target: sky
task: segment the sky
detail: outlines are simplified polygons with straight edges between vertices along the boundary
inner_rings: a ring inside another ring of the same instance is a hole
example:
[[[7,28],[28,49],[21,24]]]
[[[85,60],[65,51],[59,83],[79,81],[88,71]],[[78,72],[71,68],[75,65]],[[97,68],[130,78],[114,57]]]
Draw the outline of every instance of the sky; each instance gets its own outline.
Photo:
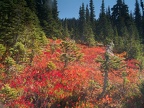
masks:
[[[64,18],[78,18],[79,16],[79,9],[83,2],[86,6],[88,4],[89,6],[89,1],[91,0],[57,0],[58,2],[59,18],[63,19]],[[95,14],[97,19],[99,15],[99,14],[102,1],[103,0],[93,0],[95,9]],[[135,6],[135,0],[125,0],[125,2],[129,7],[129,11],[132,12],[130,11],[134,12]],[[109,5],[111,9],[113,6],[114,5],[115,5],[117,0],[105,0],[105,7],[106,9]],[[139,1],[141,0],[137,0]]]

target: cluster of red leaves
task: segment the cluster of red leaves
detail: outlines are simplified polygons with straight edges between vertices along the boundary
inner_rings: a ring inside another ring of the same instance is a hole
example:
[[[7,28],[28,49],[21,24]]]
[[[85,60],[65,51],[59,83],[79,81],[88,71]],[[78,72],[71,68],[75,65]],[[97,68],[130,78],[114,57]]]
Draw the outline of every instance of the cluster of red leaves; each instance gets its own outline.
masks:
[[[80,94],[89,88],[90,84],[90,80],[92,80],[102,87],[103,81],[103,75],[99,68],[100,68],[100,63],[95,62],[95,60],[99,55],[104,56],[105,51],[105,47],[88,47],[84,45],[79,45],[77,46],[81,48],[81,52],[84,54],[82,59],[79,61],[74,61],[76,62],[70,64],[66,69],[62,69],[64,64],[60,61],[61,49],[58,47],[55,50],[53,54],[51,51],[50,44],[55,44],[58,46],[62,42],[59,40],[55,40],[57,41],[50,40],[50,43],[45,49],[42,54],[38,55],[36,55],[31,66],[28,66],[20,73],[11,77],[11,79],[6,83],[9,83],[10,87],[19,90],[19,96],[8,104],[9,106],[13,106],[17,105],[19,107],[26,107],[24,108],[30,107],[34,107],[38,106],[43,107],[49,106],[49,107],[55,103],[60,106],[59,101],[67,98],[76,94]],[[128,80],[132,82],[136,81],[137,80],[136,75],[137,73],[132,69],[137,69],[136,65],[133,64],[133,61],[127,61],[127,66],[130,68],[126,68],[127,76]],[[115,83],[123,83],[122,74],[122,73],[118,71],[114,71],[110,73],[109,74],[109,78],[110,82]],[[101,100],[101,104],[107,103],[108,104],[112,102],[112,98],[108,95]],[[56,69],[52,70],[47,70],[47,65],[50,61],[54,63],[56,65]],[[78,97],[78,102],[79,100],[82,97]],[[99,104],[99,102],[97,102],[93,104]]]
[[[130,59],[132,60],[127,60],[127,65],[129,68],[138,69],[139,67],[138,68],[139,61],[138,61],[134,59]]]

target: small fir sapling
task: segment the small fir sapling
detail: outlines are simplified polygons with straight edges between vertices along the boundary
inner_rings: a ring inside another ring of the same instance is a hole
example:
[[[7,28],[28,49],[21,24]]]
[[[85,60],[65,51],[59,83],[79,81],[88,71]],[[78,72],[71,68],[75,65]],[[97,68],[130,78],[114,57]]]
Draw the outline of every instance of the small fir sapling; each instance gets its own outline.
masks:
[[[76,46],[75,41],[69,40],[65,41],[63,41],[60,45],[62,52],[61,57],[60,55],[60,59],[63,63],[64,61],[64,68],[66,68],[70,62],[76,61],[80,59],[82,56],[83,55],[79,52],[79,48]]]
[[[113,70],[123,69],[124,66],[122,62],[122,59],[121,59],[113,54],[113,47],[114,45],[112,41],[111,43],[106,46],[106,50],[104,58],[103,59],[100,55],[96,60],[96,62],[100,62],[101,64],[101,68],[100,66],[101,72],[105,73],[104,74],[103,85],[103,89],[101,94],[99,95],[98,99],[99,99],[103,98],[106,94],[108,85],[109,78],[108,73],[112,71]]]

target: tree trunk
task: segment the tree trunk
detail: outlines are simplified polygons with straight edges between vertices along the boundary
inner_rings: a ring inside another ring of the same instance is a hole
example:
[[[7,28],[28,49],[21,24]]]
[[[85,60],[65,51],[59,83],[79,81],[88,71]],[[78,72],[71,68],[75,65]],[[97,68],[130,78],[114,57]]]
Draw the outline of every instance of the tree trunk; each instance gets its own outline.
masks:
[[[102,93],[99,95],[98,99],[100,99],[104,97],[106,93],[106,90],[108,86],[108,79],[109,65],[109,55],[107,54],[106,53],[105,58],[106,59],[104,65],[105,65],[104,72],[104,76],[103,89]]]
[[[100,99],[104,97],[108,86],[108,71],[105,71],[104,74],[105,74],[104,77],[103,88],[102,92],[99,96],[98,99]]]

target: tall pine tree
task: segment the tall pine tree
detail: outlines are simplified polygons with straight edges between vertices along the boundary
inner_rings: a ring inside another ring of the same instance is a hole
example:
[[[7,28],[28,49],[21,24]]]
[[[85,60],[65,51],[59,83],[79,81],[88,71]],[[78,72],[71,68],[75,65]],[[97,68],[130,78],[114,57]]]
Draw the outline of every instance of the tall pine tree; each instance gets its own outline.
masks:
[[[95,26],[95,24],[94,26],[95,22],[95,13],[94,9],[95,11],[94,7],[93,0],[90,0],[89,4],[90,8],[90,21],[93,29]]]
[[[134,20],[139,33],[140,36],[141,34],[141,30],[142,24],[141,26],[142,23],[141,14],[139,5],[138,0],[136,0],[135,6],[135,10],[134,15],[135,15]]]
[[[5,46],[10,47],[14,45],[17,41],[20,35],[20,32],[22,32],[24,27],[23,25],[25,16],[26,2],[24,0],[16,1],[3,0],[2,2],[0,15],[0,38],[2,42]]]
[[[116,26],[118,31],[118,35],[121,36],[127,37],[128,35],[127,27],[129,26],[129,23],[128,23],[130,19],[128,8],[128,7],[124,2],[124,0],[122,3],[122,0],[117,0],[117,3],[113,6],[112,10],[112,14],[111,18],[112,20],[113,26]]]
[[[59,21],[58,14],[59,14],[57,4],[57,0],[53,0],[52,5],[52,13],[54,20]]]
[[[84,33],[84,32],[86,25],[85,11],[85,7],[83,2],[82,5],[79,10],[79,36],[81,37],[79,37],[81,41],[84,41],[85,40]]]
[[[81,8],[80,6],[79,15],[79,38],[81,42],[90,45],[88,46],[92,46],[95,45],[94,34],[90,24],[89,17],[89,12],[88,7],[87,5],[86,10],[83,2]]]
[[[41,25],[47,36],[47,37],[51,38],[55,37],[58,38],[62,38],[62,27],[58,17],[58,11],[57,4],[57,0],[36,0],[37,2],[37,14],[40,21]]]
[[[105,42],[107,38],[108,39],[112,39],[114,34],[111,23],[107,16],[105,12],[104,0],[102,0],[102,5],[101,6],[100,13],[97,25],[96,29],[97,27],[97,36],[98,34],[97,39],[100,41]]]

